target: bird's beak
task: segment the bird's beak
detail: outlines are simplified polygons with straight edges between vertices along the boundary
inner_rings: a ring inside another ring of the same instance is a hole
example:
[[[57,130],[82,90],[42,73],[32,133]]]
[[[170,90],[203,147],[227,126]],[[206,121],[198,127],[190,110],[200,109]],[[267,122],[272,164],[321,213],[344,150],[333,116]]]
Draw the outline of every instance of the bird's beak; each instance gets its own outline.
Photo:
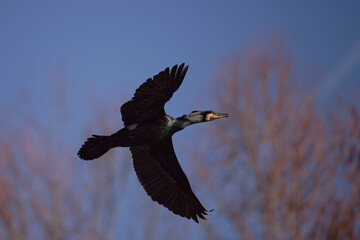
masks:
[[[209,115],[208,113],[207,120],[210,121],[220,118],[227,117],[229,116],[229,115],[225,113],[210,113]]]

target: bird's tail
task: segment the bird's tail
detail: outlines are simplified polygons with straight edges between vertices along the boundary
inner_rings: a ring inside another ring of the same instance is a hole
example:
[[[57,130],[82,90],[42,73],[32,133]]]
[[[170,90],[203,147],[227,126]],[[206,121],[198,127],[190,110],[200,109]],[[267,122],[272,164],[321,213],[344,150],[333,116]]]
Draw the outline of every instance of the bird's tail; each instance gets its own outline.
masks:
[[[81,159],[86,160],[92,160],[100,157],[113,147],[115,147],[113,141],[114,143],[112,136],[104,136],[92,135],[92,137],[88,138],[79,150],[78,155]]]

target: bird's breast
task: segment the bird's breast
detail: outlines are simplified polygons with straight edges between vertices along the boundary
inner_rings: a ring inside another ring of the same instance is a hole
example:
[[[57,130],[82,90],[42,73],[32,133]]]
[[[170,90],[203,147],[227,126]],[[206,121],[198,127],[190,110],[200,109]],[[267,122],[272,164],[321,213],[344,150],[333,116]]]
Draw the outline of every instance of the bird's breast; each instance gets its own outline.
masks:
[[[173,124],[169,124],[166,120],[158,119],[156,120],[151,122],[143,123],[135,123],[128,126],[125,128],[128,130],[128,134],[135,144],[152,144],[158,142],[160,142],[169,137],[173,134],[171,126]]]

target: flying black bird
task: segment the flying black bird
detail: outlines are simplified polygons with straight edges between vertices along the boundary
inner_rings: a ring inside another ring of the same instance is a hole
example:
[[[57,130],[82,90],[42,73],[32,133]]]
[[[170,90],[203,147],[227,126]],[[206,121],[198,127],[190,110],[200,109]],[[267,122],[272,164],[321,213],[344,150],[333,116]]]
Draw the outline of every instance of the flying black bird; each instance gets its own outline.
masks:
[[[168,208],[172,212],[181,216],[198,222],[197,216],[204,219],[208,212],[203,206],[193,192],[186,176],[178,162],[173,146],[172,139],[172,135],[177,132],[192,124],[209,121],[228,116],[227,114],[223,114],[210,111],[196,111],[178,118],[173,118],[165,113],[164,108],[165,103],[171,98],[173,94],[180,86],[188,69],[188,66],[184,67],[184,63],[179,66],[175,65],[171,70],[167,68],[154,77],[149,79],[140,86],[136,91],[133,98],[129,101],[122,105],[121,110],[122,117],[125,127],[110,136],[104,136],[92,135],[82,146],[78,153],[80,158],[86,160],[90,160],[98,158],[114,147],[129,147],[132,154],[134,168],[140,182],[149,196],[154,200]]]

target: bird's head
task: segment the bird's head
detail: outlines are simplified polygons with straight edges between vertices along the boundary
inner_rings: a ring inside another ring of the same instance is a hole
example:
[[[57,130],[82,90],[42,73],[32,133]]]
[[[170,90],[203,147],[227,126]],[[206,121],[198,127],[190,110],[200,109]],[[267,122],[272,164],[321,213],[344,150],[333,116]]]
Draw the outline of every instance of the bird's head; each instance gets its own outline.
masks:
[[[228,114],[213,112],[215,111],[194,111],[187,115],[182,116],[185,118],[192,124],[196,123],[212,121],[219,118],[228,117]]]

